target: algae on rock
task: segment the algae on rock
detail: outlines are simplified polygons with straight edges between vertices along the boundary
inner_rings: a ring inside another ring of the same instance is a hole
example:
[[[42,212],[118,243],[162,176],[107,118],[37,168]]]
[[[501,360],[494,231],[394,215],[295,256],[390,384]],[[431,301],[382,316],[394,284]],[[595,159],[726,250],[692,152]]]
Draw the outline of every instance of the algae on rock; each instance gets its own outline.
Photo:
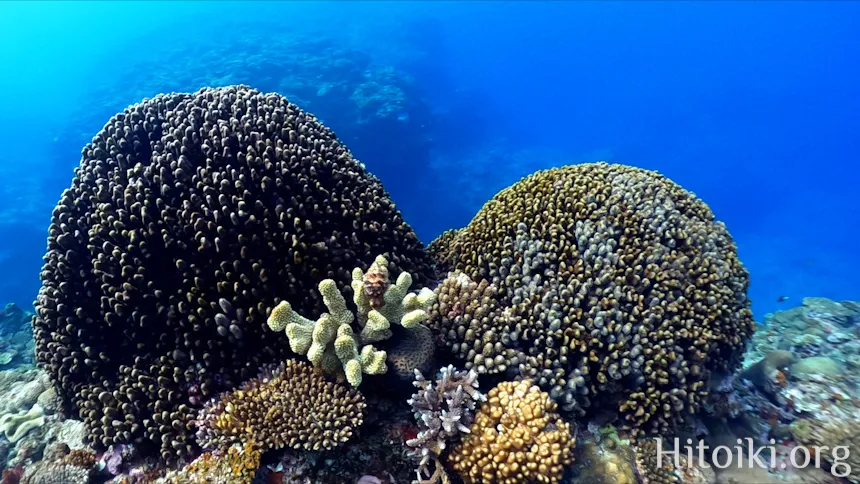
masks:
[[[404,329],[416,329],[429,317],[428,312],[435,299],[434,292],[424,287],[418,294],[408,292],[413,279],[408,272],[401,273],[394,284],[389,283],[388,260],[380,254],[365,274],[360,268],[353,269],[351,285],[354,293],[353,300],[357,308],[357,316],[350,311],[343,296],[337,288],[336,283],[330,279],[322,280],[318,287],[329,313],[323,313],[316,321],[306,318],[294,311],[289,302],[283,301],[273,309],[268,319],[268,326],[274,331],[285,331],[292,351],[307,356],[314,366],[321,368],[324,373],[346,379],[354,387],[360,386],[363,374],[384,374],[387,370],[387,351],[379,350],[371,344],[389,339],[392,335],[391,324],[401,325]],[[357,335],[351,324],[357,319],[360,329]]]

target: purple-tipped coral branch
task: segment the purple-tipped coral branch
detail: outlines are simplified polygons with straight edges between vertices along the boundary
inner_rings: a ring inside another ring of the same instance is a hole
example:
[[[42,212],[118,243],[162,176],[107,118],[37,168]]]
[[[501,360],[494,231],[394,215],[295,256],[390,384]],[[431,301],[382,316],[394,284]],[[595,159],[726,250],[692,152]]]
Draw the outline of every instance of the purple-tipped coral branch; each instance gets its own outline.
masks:
[[[437,460],[446,447],[447,443],[453,441],[462,433],[469,433],[469,428],[474,420],[474,413],[477,403],[486,400],[486,396],[478,390],[478,375],[474,370],[466,371],[457,371],[450,365],[438,371],[436,382],[427,381],[419,370],[415,370],[416,380],[412,383],[419,390],[407,401],[412,407],[419,429],[416,438],[406,441],[407,445],[412,448],[412,456],[420,460],[417,472],[419,481],[431,474],[428,464]]]

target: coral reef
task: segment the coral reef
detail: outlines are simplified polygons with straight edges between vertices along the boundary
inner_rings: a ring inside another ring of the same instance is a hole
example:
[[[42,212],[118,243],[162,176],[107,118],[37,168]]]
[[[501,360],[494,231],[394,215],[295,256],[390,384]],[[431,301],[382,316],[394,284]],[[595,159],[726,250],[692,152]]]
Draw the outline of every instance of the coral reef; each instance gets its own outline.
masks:
[[[745,343],[755,329],[747,297],[748,275],[737,257],[735,245],[723,224],[717,221],[705,203],[659,174],[627,166],[600,163],[569,166],[538,172],[501,191],[481,209],[467,227],[441,237],[430,246],[442,268],[461,272],[480,285],[468,291],[480,291],[487,301],[469,306],[471,314],[455,302],[448,314],[433,313],[428,325],[439,332],[446,347],[480,374],[514,369],[550,393],[563,409],[581,415],[591,408],[617,407],[635,433],[671,433],[688,414],[697,410],[708,393],[707,383],[713,370],[731,371],[739,364]]]
[[[206,448],[224,448],[233,443],[252,442],[263,450],[289,448],[311,450],[331,449],[350,439],[362,423],[366,402],[358,391],[326,380],[320,372],[304,362],[289,360],[283,364],[262,374],[246,383],[241,388],[227,393],[212,401],[203,408],[196,424],[198,441]]]
[[[577,453],[575,467],[576,475],[573,482],[579,482],[591,484],[638,484],[632,449],[627,445],[616,444],[614,440],[608,439],[601,441],[599,436],[580,435],[577,439]]]
[[[854,418],[830,420],[818,420],[806,419],[802,420],[808,428],[803,432],[793,431],[795,436],[802,445],[816,446],[824,450],[819,457],[833,466],[833,470],[846,475],[847,480],[855,484],[860,483],[860,456],[857,452],[860,447],[860,421],[855,413]],[[834,460],[834,451],[835,447],[843,447],[839,460]]]
[[[451,364],[438,372],[435,382],[427,381],[420,371],[416,369],[414,385],[418,390],[407,402],[412,408],[419,430],[416,437],[407,441],[407,445],[414,449],[413,456],[419,460],[418,479],[432,478],[434,472],[428,467],[431,462],[435,463],[438,472],[443,472],[438,463],[439,458],[450,443],[455,441],[461,434],[470,432],[470,428],[474,421],[474,411],[478,403],[486,400],[486,396],[478,390],[477,372],[472,371],[458,371]]]
[[[572,449],[575,445],[575,439],[570,427],[556,412],[557,404],[528,379],[517,382],[503,382],[492,389],[478,411],[470,431],[451,451],[448,459],[451,466],[466,483],[502,484],[555,483],[560,482],[567,466],[572,461]]]
[[[252,443],[230,445],[225,451],[206,452],[180,470],[171,472],[163,478],[155,481],[159,484],[185,484],[196,483],[219,484],[251,484],[260,462],[261,454]]]
[[[290,356],[286,341],[266,332],[264,320],[283,296],[302,312],[320,312],[323,303],[314,288],[322,279],[333,279],[341,290],[349,289],[345,267],[363,266],[361,254],[384,253],[393,271],[412,271],[419,282],[428,279],[432,271],[419,241],[405,223],[376,178],[368,174],[326,127],[278,94],[263,94],[242,85],[184,94],[160,95],[132,106],[112,118],[82,151],[82,160],[70,188],[64,192],[53,214],[34,326],[38,360],[47,369],[66,405],[87,423],[92,445],[105,446],[142,440],[160,449],[159,456],[168,461],[194,454],[196,447],[188,428],[203,400],[253,376],[263,364]]]
[[[38,402],[40,397],[46,390],[50,382],[45,372],[34,369],[19,368],[14,370],[0,372],[0,388],[3,392],[0,401],[0,415],[28,409]]]
[[[417,336],[408,338],[398,352],[400,373],[411,365],[424,366],[423,362],[432,358],[433,339],[422,334],[425,330],[420,323],[428,318],[428,311],[436,298],[434,292],[424,287],[418,294],[408,292],[413,280],[408,272],[401,272],[394,284],[389,283],[388,260],[380,254],[365,274],[359,267],[352,272],[352,286],[357,318],[349,309],[334,281],[328,279],[319,283],[319,291],[329,312],[322,314],[316,321],[305,318],[293,310],[289,302],[283,301],[273,309],[268,319],[268,326],[275,332],[286,331],[293,352],[307,356],[314,366],[322,369],[326,374],[346,379],[354,388],[360,385],[364,374],[378,375],[387,372],[387,353],[376,349],[371,343],[391,339],[393,326],[398,325],[408,333],[416,330]],[[351,325],[356,318],[361,332],[356,335]]]
[[[49,446],[45,451],[41,460],[26,467],[20,478],[20,484],[91,484],[91,479],[95,474],[95,454],[87,450],[72,450],[64,444],[59,443]]]
[[[375,392],[367,395],[368,404],[360,438],[353,439],[331,452],[316,452],[287,449],[272,462],[271,456],[261,467],[257,477],[262,482],[289,484],[335,484],[354,483],[364,476],[373,476],[381,480],[383,484],[407,483],[414,479],[414,461],[407,456],[406,441],[416,436],[417,430],[412,423],[412,416],[404,400],[395,400],[381,396]]]
[[[718,444],[732,445],[737,438],[751,438],[757,446],[774,447],[776,470],[763,468],[716,471],[721,483],[733,479],[739,482],[762,482],[833,483],[844,482],[825,469],[834,459],[833,448],[844,444],[853,449],[860,406],[860,380],[854,372],[844,371],[859,348],[850,340],[858,336],[857,304],[852,302],[839,303],[818,298],[806,298],[801,306],[768,315],[751,340],[745,358],[745,369],[733,375],[726,375],[711,393],[709,400],[704,406],[709,440],[722,439]],[[810,449],[813,445],[828,446],[815,459],[824,464],[799,468],[793,467],[790,455],[799,449]],[[851,449],[843,462],[856,467],[850,461],[854,453]]]
[[[844,361],[849,368],[860,369],[860,342],[856,341],[860,333],[860,303],[848,301],[837,302],[822,298],[804,298],[800,306],[766,315],[759,331],[755,333],[750,343],[749,353],[750,357],[746,358],[746,364],[758,361],[766,355],[778,350],[792,351],[799,359],[814,356],[824,356]]]
[[[31,322],[33,314],[23,310],[14,303],[8,303],[0,312],[0,369],[9,369],[21,366],[28,366],[33,364],[35,354]]]
[[[643,481],[656,484],[681,484],[681,479],[677,476],[675,467],[670,459],[666,459],[658,462],[657,454],[658,448],[655,440],[648,439],[639,443],[636,447],[636,467],[637,473]]]

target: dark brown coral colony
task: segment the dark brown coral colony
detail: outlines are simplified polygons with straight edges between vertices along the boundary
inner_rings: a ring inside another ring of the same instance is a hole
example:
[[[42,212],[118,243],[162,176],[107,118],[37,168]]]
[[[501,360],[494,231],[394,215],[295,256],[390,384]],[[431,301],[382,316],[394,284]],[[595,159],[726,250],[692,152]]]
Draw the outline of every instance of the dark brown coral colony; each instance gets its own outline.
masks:
[[[455,271],[437,288],[438,298],[429,324],[438,331],[450,351],[480,373],[512,374],[534,380],[568,411],[583,413],[595,408],[617,408],[636,431],[669,433],[685,413],[696,409],[707,392],[708,375],[714,370],[735,368],[754,325],[747,298],[748,274],[738,259],[735,246],[723,223],[718,223],[705,203],[659,174],[631,167],[599,163],[577,165],[537,172],[495,195],[464,229],[445,233],[428,248],[444,267]]]
[[[138,441],[154,443],[168,462],[195,450],[193,419],[206,399],[255,375],[262,364],[289,356],[286,339],[267,330],[265,316],[281,298],[291,301],[299,312],[317,315],[324,310],[316,285],[323,278],[332,278],[348,294],[350,277],[345,268],[367,267],[375,254],[385,254],[396,272],[407,270],[423,283],[432,272],[421,245],[378,182],[318,120],[276,94],[263,94],[242,85],[183,94],[159,95],[116,114],[83,150],[81,164],[54,211],[34,324],[38,359],[51,375],[65,404],[85,421],[92,444],[101,445]]]

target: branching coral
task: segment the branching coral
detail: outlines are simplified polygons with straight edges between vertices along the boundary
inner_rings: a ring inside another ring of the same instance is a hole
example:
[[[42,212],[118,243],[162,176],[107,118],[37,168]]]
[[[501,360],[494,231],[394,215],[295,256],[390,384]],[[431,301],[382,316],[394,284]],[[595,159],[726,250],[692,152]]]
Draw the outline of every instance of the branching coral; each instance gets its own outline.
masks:
[[[470,427],[474,420],[474,411],[478,402],[485,401],[487,397],[478,390],[477,372],[471,371],[457,371],[451,364],[439,371],[435,382],[427,381],[419,370],[415,370],[414,386],[419,389],[408,401],[412,408],[419,427],[417,437],[406,442],[413,450],[413,455],[419,459],[418,480],[433,476],[428,464],[437,461],[449,443],[454,441],[461,434],[470,432]]]
[[[387,372],[386,352],[378,349],[371,344],[389,339],[392,335],[392,325],[396,324],[406,330],[425,331],[420,323],[428,318],[428,312],[435,299],[435,294],[425,287],[417,294],[408,292],[412,282],[411,274],[404,272],[400,273],[395,284],[389,284],[388,260],[380,254],[375,260],[366,274],[359,268],[354,269],[352,276],[353,301],[357,308],[357,319],[360,330],[359,335],[354,332],[351,324],[356,318],[346,305],[346,301],[332,280],[323,280],[319,285],[319,291],[329,312],[323,314],[315,321],[304,317],[293,310],[289,302],[283,301],[272,311],[268,319],[268,325],[274,332],[285,331],[289,339],[291,349],[298,354],[306,355],[313,365],[320,368],[327,374],[345,378],[354,387],[360,386],[364,374],[378,375]]]
[[[466,483],[501,484],[560,483],[566,466],[572,462],[572,449],[576,443],[569,424],[556,413],[557,404],[528,379],[517,382],[503,382],[492,389],[478,411],[470,432],[452,450],[448,461]]]
[[[239,389],[225,394],[207,404],[201,411],[196,425],[198,441],[207,448],[224,448],[233,443],[242,442],[253,442],[263,450],[284,448],[315,450],[331,449],[350,439],[363,421],[363,413],[366,406],[363,396],[356,390],[326,380],[322,374],[307,363],[294,360],[289,360],[276,368],[265,371],[258,377],[247,382]]]
[[[466,228],[440,236],[429,248],[443,269],[455,271],[438,289],[440,302],[427,324],[438,331],[448,349],[481,374],[515,370],[550,393],[563,409],[582,415],[594,408],[617,408],[629,427],[639,433],[671,433],[691,411],[696,411],[707,394],[711,371],[736,369],[754,325],[747,296],[748,274],[738,259],[735,245],[724,225],[716,220],[706,204],[660,174],[626,166],[599,163],[568,166],[538,172],[501,191],[483,207]],[[462,298],[464,292],[476,295],[481,300]]]
[[[37,358],[49,373],[68,412],[86,421],[89,443],[103,447],[143,440],[161,448],[161,457],[170,462],[197,452],[187,426],[206,399],[255,375],[259,366],[291,356],[286,339],[273,336],[262,324],[280,297],[289,299],[297,311],[320,312],[324,307],[316,288],[321,279],[332,279],[340,289],[348,289],[349,274],[340,267],[367,267],[366,254],[385,254],[393,270],[411,272],[418,282],[426,282],[433,272],[420,242],[398,212],[377,178],[368,173],[327,127],[279,94],[265,94],[242,85],[158,96],[132,106],[112,117],[83,149],[81,163],[53,212],[34,324]]]

